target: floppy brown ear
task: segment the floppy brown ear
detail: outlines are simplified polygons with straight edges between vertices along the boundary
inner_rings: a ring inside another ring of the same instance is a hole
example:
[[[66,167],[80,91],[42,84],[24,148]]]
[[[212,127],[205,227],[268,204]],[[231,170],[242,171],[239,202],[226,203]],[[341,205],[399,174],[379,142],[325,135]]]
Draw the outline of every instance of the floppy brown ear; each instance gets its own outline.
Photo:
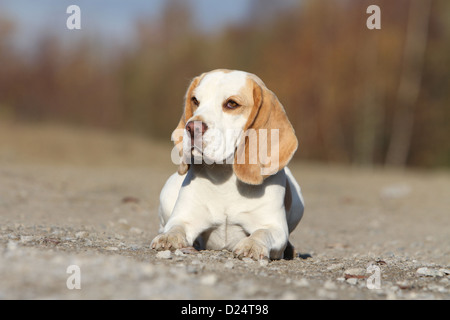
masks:
[[[285,110],[274,93],[267,88],[262,81],[258,79],[257,81],[253,79],[249,80],[253,83],[253,96],[254,104],[244,129],[244,135],[236,152],[233,167],[234,172],[239,180],[245,183],[255,185],[261,184],[268,176],[272,175],[281,170],[288,164],[298,147],[298,142],[293,128],[287,117]],[[249,154],[256,151],[257,149],[257,156]],[[256,143],[257,147],[251,146]],[[267,158],[263,157],[267,154]]]
[[[191,101],[194,89],[195,89],[200,81],[201,77],[200,76],[193,79],[190,84],[185,96],[185,102],[184,111],[182,116],[176,128],[172,134],[172,139],[179,152],[179,157],[180,155],[181,161],[178,170],[179,175],[184,175],[189,169],[189,165],[186,160],[183,151],[183,136],[187,120],[193,116],[192,101]]]

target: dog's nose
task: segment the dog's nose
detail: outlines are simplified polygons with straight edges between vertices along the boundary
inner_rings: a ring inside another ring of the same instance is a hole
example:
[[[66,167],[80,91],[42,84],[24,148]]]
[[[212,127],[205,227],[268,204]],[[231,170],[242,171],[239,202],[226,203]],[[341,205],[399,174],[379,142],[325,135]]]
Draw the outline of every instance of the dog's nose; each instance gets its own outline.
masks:
[[[192,139],[196,136],[196,137],[200,137],[205,133],[208,128],[206,124],[205,123],[201,121],[196,120],[194,121],[189,121],[186,126],[186,129]]]

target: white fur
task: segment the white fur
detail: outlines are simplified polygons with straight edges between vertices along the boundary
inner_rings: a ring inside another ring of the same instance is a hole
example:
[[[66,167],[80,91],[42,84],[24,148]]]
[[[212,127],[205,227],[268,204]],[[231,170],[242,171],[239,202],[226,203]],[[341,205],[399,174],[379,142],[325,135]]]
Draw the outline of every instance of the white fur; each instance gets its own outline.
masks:
[[[192,118],[187,120],[186,122],[200,117],[208,125],[208,129],[203,136],[203,155],[198,149],[194,149],[193,154],[194,157],[203,157],[208,163],[218,163],[225,160],[234,154],[235,148],[238,142],[247,119],[241,115],[234,115],[230,113],[226,113],[222,111],[222,105],[227,98],[238,94],[243,86],[246,84],[247,77],[247,73],[240,71],[236,71],[225,73],[220,71],[207,74],[193,93],[201,104],[194,113]],[[190,138],[185,131],[183,142],[184,151],[189,149]]]
[[[304,207],[301,191],[288,167],[265,179],[262,185],[247,185],[238,180],[230,164],[214,164],[210,165],[191,165],[186,175],[173,174],[168,180],[162,190],[160,197],[160,234],[152,242],[152,247],[159,250],[192,246],[196,240],[205,248],[214,250],[229,249],[239,256],[247,256],[257,259],[265,257],[275,259],[282,258],[284,250],[288,242],[288,237],[302,218]],[[213,160],[222,160],[233,154],[240,137],[227,137],[228,141],[215,141],[214,136],[208,134],[208,130],[242,130],[247,120],[241,115],[223,112],[222,107],[223,101],[229,97],[238,94],[246,82],[246,73],[240,71],[225,73],[216,71],[205,76],[194,92],[200,104],[193,117],[201,115],[208,128],[204,136],[206,148],[211,145],[214,150],[225,150],[221,155]],[[292,201],[290,211],[285,209],[285,195],[289,182]]]

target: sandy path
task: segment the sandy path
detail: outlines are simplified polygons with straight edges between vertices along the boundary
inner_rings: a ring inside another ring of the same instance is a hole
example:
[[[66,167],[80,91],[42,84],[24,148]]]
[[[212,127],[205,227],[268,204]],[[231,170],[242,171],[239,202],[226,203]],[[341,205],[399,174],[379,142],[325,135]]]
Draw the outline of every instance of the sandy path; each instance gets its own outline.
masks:
[[[450,174],[446,172],[405,172],[355,169],[292,162],[290,167],[302,186],[306,203],[304,219],[291,236],[291,240],[301,255],[290,261],[274,261],[267,264],[233,258],[229,252],[202,251],[196,254],[158,254],[149,248],[150,241],[156,234],[158,226],[157,209],[159,192],[165,180],[175,169],[169,159],[170,146],[150,144],[141,138],[50,127],[23,127],[6,123],[0,130],[0,299],[29,298],[107,299],[111,298],[174,299],[395,299],[450,299]],[[79,265],[81,276],[81,289],[68,290],[66,283],[70,275],[66,272],[69,265]],[[377,271],[380,276],[380,290],[371,290],[367,286],[374,278]],[[377,266],[370,272],[366,271],[370,265]]]

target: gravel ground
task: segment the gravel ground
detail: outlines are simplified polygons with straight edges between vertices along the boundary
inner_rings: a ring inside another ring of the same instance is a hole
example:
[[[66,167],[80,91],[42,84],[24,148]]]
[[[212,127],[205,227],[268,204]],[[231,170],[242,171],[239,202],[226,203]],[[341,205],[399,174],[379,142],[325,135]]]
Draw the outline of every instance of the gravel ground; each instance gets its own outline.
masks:
[[[302,187],[306,203],[304,219],[290,237],[298,252],[296,259],[265,262],[235,259],[228,251],[172,252],[155,252],[148,246],[158,230],[157,208],[159,192],[168,176],[176,169],[170,162],[170,147],[150,143],[140,138],[52,127],[25,127],[4,123],[0,129],[0,299],[450,299],[450,173],[444,172],[372,170],[293,162],[290,167]],[[73,277],[79,274],[81,289],[69,289],[67,283],[74,284]],[[68,273],[68,266],[79,266],[79,272]],[[369,287],[378,285],[379,289]]]

